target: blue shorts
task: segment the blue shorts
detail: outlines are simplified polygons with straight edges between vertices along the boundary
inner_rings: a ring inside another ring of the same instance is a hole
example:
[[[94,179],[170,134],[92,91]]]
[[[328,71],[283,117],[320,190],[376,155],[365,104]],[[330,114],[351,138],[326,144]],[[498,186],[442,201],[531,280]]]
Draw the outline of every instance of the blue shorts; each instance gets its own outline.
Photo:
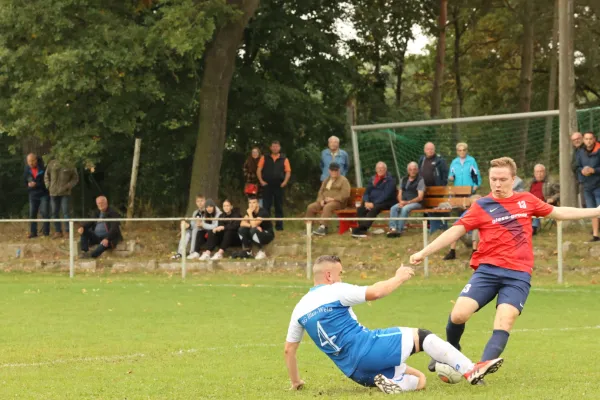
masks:
[[[410,356],[414,346],[413,331],[411,328],[403,328],[396,327],[384,329],[373,330],[371,338],[372,344],[371,348],[360,360],[355,371],[349,378],[362,386],[375,387],[374,379],[376,375],[381,374],[389,378],[401,379],[405,369],[403,365],[405,360]]]
[[[531,275],[526,272],[513,270],[502,268],[487,264],[481,264],[473,274],[468,283],[461,292],[460,297],[467,297],[477,301],[480,310],[497,296],[496,307],[500,304],[509,304],[514,306],[521,313],[527,299],[531,285],[530,286]]]

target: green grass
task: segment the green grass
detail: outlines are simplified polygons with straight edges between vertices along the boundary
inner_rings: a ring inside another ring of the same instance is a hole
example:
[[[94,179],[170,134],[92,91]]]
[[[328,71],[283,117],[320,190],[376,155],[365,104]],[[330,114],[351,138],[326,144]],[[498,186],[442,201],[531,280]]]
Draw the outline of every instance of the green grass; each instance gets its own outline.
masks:
[[[0,399],[189,399],[204,398],[237,399],[334,398],[385,397],[376,390],[360,387],[349,380],[306,338],[299,351],[299,366],[307,387],[301,392],[287,392],[288,380],[282,356],[282,350],[291,310],[310,285],[305,279],[280,273],[245,275],[210,274],[192,276],[184,283],[176,276],[141,275],[79,276],[71,281],[63,275],[4,273],[0,275],[0,314],[2,325],[0,336]],[[487,378],[487,387],[472,387],[466,384],[446,385],[428,372],[428,389],[423,392],[406,394],[407,399],[436,399],[444,397],[511,399],[599,398],[597,360],[600,317],[597,307],[600,289],[594,285],[561,287],[550,284],[551,278],[534,278],[534,289],[504,354],[506,361],[501,371]],[[367,327],[409,326],[426,328],[442,334],[452,303],[469,275],[424,279],[417,277],[386,299],[354,308],[360,320]],[[487,307],[468,323],[463,343],[466,354],[476,360],[480,356],[492,328],[493,307]],[[424,371],[428,360],[420,353],[409,360],[409,364]],[[356,271],[345,280],[366,285],[379,277],[373,276],[362,280]]]

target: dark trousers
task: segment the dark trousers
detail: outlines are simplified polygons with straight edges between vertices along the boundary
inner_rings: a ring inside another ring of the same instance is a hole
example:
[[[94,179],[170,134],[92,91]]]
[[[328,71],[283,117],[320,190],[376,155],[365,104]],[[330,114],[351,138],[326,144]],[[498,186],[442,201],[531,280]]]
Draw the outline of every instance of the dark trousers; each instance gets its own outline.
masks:
[[[388,210],[398,202],[395,200],[391,200],[383,203],[375,204],[371,210],[367,210],[364,205],[364,202],[357,210],[357,216],[360,218],[375,218],[380,212],[384,210]],[[365,231],[369,229],[373,223],[373,221],[359,221],[359,229]]]
[[[198,230],[196,238],[195,247],[189,251],[193,252],[200,252],[206,250],[207,250],[208,232],[209,231],[203,230]]]
[[[270,183],[263,187],[263,206],[271,215],[271,206],[274,205],[275,211],[275,218],[284,218],[283,210],[284,188],[280,188],[280,184],[272,184]],[[275,226],[277,230],[283,230],[283,221],[276,221]]]
[[[218,232],[215,234],[211,232],[209,234],[209,242],[212,236],[216,237],[214,238],[216,244],[212,247],[214,248],[218,246],[221,250],[225,251],[231,247],[238,247],[242,245],[241,240],[238,234],[237,230],[225,230]]]
[[[52,219],[59,219],[60,212],[62,212],[64,220],[70,218],[70,196],[51,196],[50,199],[51,207]],[[54,227],[56,232],[62,232],[62,222],[54,222]],[[65,222],[65,232],[69,233],[69,224]]]
[[[84,229],[80,239],[80,247],[81,251],[86,252],[89,250],[90,245],[98,245],[91,254],[91,258],[96,258],[100,256],[104,252],[113,246],[117,246],[117,241],[111,241],[108,247],[103,246],[100,242],[104,239],[99,237],[90,229]]]
[[[49,201],[50,199],[48,195],[38,196],[33,195],[29,194],[29,219],[37,219],[39,213],[43,219],[49,219]],[[37,222],[30,222],[30,236],[37,236]],[[50,222],[44,222],[42,226],[43,235],[48,236],[50,231]]]
[[[274,235],[272,232],[264,231],[260,231],[256,228],[240,227],[238,232],[242,243],[243,248],[248,250],[252,248],[252,244],[255,243],[261,248],[265,245],[269,243],[274,239]]]

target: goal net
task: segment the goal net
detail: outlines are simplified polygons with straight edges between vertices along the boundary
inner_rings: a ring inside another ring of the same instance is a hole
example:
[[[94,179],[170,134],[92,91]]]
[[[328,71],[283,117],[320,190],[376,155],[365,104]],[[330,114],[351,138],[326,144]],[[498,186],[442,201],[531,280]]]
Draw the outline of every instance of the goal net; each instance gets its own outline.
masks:
[[[409,162],[418,160],[422,154],[425,143],[431,142],[435,143],[437,153],[443,156],[448,164],[456,157],[456,143],[467,142],[469,154],[475,158],[484,175],[490,160],[504,156],[512,157],[517,163],[519,176],[524,179],[532,177],[534,164],[541,163],[545,165],[550,174],[558,174],[559,166],[559,124],[558,111],[549,111],[518,114],[510,114],[448,120],[416,121],[358,126],[353,127],[354,160],[359,165],[360,173],[357,182],[364,185],[375,172],[375,164],[380,161],[387,163],[389,172],[397,177],[406,175],[406,167]],[[596,133],[600,132],[600,107],[577,111],[578,126],[581,132],[591,131]]]

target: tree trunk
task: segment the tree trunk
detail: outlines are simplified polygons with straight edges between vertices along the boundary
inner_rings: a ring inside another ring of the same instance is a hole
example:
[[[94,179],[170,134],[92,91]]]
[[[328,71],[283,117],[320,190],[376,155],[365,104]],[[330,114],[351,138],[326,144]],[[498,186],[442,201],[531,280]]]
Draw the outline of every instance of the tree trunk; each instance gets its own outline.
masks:
[[[460,65],[460,44],[461,40],[464,30],[461,30],[461,24],[459,12],[459,6],[454,6],[453,9],[454,40],[454,70],[455,78],[456,92],[458,103],[458,115],[463,115],[464,95],[462,84]]]
[[[443,79],[446,44],[446,32],[447,10],[447,0],[440,0],[440,12],[438,24],[439,32],[436,53],[436,66],[431,99],[431,112],[430,110],[431,117],[436,117],[440,115],[441,107],[441,97],[442,99],[441,87]]]
[[[228,22],[218,29],[212,42],[206,51],[200,97],[199,127],[192,169],[188,207],[188,213],[195,209],[195,196],[200,193],[215,200],[218,195],[220,170],[225,142],[228,100],[231,81],[235,68],[236,59],[245,28],[259,6],[259,0],[227,0],[228,4],[239,9],[243,13],[237,19]]]
[[[523,28],[523,41],[521,51],[521,68],[520,79],[519,102],[519,112],[529,112],[531,108],[531,95],[534,53],[534,27],[532,19],[533,15],[533,0],[525,0],[522,20]],[[528,133],[529,119],[524,119],[521,124],[520,134],[521,140],[521,148],[517,164],[519,168],[526,168],[526,157],[528,137]]]
[[[404,69],[404,65],[405,57],[406,47],[399,52],[396,62],[395,74],[397,79],[396,83],[395,94],[395,103],[397,107],[401,107],[402,89],[402,77]]]
[[[550,66],[549,83],[547,109],[553,111],[556,107],[556,100],[558,80],[558,16],[558,0],[556,0],[555,3],[552,42],[552,48],[550,56]],[[552,139],[553,117],[548,117],[546,120],[544,139],[544,163],[549,174],[551,170],[551,159]]]

